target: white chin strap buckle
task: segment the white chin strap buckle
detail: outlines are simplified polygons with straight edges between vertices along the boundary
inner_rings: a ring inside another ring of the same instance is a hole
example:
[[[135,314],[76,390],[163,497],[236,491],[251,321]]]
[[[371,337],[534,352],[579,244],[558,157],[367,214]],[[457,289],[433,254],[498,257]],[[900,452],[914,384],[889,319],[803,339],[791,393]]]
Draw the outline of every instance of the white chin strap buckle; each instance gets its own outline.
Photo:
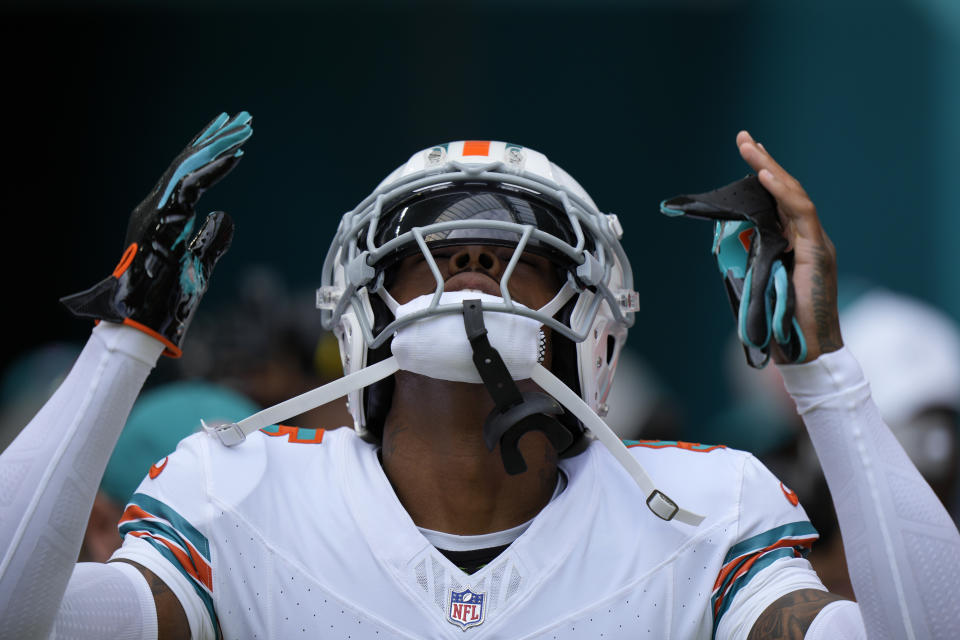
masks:
[[[655,489],[647,498],[646,503],[650,510],[656,515],[664,520],[668,521],[674,518],[679,511],[679,507],[674,501],[657,489]]]
[[[247,436],[237,423],[225,423],[209,425],[201,419],[201,426],[203,431],[209,435],[217,437],[224,446],[234,446],[244,441]]]

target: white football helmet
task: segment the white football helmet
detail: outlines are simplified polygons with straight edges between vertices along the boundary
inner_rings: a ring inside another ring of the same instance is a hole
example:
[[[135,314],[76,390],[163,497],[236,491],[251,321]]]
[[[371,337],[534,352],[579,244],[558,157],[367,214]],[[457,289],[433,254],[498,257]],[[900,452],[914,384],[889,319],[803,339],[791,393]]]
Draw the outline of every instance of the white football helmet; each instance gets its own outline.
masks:
[[[615,215],[601,213],[585,190],[573,178],[538,151],[499,141],[457,141],[420,150],[382,181],[370,195],[344,215],[325,260],[317,300],[324,327],[337,335],[345,374],[356,372],[389,356],[389,340],[399,328],[431,314],[462,313],[461,305],[439,304],[444,284],[431,250],[442,246],[487,245],[516,247],[500,281],[502,304],[484,305],[484,309],[531,316],[553,331],[554,373],[569,386],[599,415],[604,415],[616,363],[638,304],[629,262],[619,241],[623,231]],[[524,250],[546,257],[557,267],[563,285],[550,303],[535,311],[514,303],[508,291],[508,281]],[[396,320],[397,301],[388,292],[390,269],[402,259],[417,252],[425,257],[437,282],[432,303],[423,311]],[[382,435],[383,404],[388,410],[392,384],[378,392],[375,385],[349,393],[348,402],[357,432],[375,442]]]

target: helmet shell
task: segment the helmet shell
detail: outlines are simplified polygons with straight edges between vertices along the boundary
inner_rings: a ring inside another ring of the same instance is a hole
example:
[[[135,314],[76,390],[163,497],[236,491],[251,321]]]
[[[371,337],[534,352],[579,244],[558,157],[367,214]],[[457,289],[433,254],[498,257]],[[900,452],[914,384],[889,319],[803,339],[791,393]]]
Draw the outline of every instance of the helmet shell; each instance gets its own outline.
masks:
[[[517,144],[491,140],[459,140],[418,150],[380,182],[371,194],[344,215],[325,261],[317,302],[325,328],[332,330],[338,338],[344,371],[347,375],[371,364],[371,353],[382,348],[400,325],[396,319],[377,317],[384,305],[392,311],[396,304],[383,286],[383,273],[374,268],[392,246],[378,245],[372,240],[391,205],[423,190],[440,189],[449,184],[493,183],[553,203],[576,232],[574,242],[544,237],[575,265],[558,297],[540,310],[524,311],[524,315],[534,314],[546,326],[574,343],[577,380],[565,380],[570,386],[579,385],[579,394],[594,411],[604,416],[617,359],[638,306],[629,262],[619,242],[622,231],[616,215],[601,213],[588,193],[569,174],[538,151]],[[362,390],[349,394],[348,404],[357,432],[369,437]],[[415,243],[418,238],[410,233],[389,243]],[[543,231],[516,226],[518,231],[545,236]],[[506,299],[501,311],[521,313]],[[436,313],[452,311],[437,307]],[[464,226],[476,224],[462,220]]]

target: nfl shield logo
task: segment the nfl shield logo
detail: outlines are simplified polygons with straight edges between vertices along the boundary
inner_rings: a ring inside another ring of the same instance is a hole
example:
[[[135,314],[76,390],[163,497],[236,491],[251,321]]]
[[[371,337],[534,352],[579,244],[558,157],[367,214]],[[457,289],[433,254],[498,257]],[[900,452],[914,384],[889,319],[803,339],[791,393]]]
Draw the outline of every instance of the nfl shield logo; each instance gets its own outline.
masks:
[[[484,622],[485,611],[484,607],[485,593],[473,593],[469,588],[462,591],[451,591],[448,612],[448,621],[459,626],[464,631],[471,627],[478,626]]]

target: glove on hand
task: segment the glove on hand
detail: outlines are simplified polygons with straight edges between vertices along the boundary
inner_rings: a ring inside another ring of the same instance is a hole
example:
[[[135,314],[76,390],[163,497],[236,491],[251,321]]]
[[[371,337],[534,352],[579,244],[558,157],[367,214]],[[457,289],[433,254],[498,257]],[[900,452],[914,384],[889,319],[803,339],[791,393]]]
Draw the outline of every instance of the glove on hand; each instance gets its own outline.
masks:
[[[216,263],[229,247],[233,233],[233,222],[225,212],[209,213],[198,233],[192,236],[195,219],[195,206],[201,195],[235,167],[243,153],[240,147],[252,134],[251,117],[245,110],[231,119],[225,112],[209,123],[174,160],[150,193],[131,213],[126,234],[126,250],[113,273],[86,291],[63,297],[60,301],[75,315],[131,325],[162,341],[165,356],[180,357],[183,338],[199,302],[206,290],[209,277]]]
[[[786,251],[788,243],[784,236],[775,200],[763,187],[756,176],[752,174],[740,180],[710,192],[675,197],[661,202],[661,212],[669,216],[683,216],[716,221],[713,250],[722,274],[748,364],[756,368],[763,368],[769,359],[772,336],[789,362],[801,362],[806,356],[806,342],[794,317],[795,297],[791,277],[794,256]]]

